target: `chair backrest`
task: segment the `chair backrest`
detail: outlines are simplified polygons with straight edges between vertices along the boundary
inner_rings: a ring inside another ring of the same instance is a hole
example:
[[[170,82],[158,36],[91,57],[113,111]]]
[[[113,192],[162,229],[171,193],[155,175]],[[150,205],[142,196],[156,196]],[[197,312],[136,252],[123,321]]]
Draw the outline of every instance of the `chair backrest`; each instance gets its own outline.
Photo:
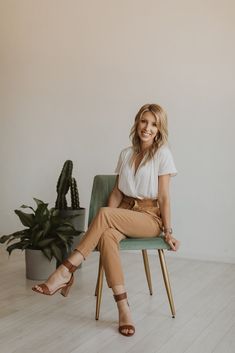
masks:
[[[96,175],[94,178],[91,196],[89,211],[88,226],[89,226],[92,220],[93,219],[100,208],[101,207],[107,206],[107,204],[108,198],[111,192],[114,187],[117,175]]]
[[[108,196],[109,198],[110,193],[114,187],[116,179],[116,175],[96,175],[94,178],[91,196],[89,211],[88,226],[89,226],[94,217],[101,207],[107,206]],[[154,249],[170,249],[170,246],[164,241],[164,237],[160,236],[159,237],[147,238],[126,238],[120,242],[120,250],[133,250]]]

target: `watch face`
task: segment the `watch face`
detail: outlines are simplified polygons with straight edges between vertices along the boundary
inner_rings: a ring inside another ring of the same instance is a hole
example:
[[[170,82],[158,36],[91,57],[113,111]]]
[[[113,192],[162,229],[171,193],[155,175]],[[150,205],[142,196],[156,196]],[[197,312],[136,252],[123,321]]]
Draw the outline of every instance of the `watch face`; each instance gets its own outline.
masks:
[[[172,229],[166,229],[166,232],[164,233],[172,234],[173,233]]]

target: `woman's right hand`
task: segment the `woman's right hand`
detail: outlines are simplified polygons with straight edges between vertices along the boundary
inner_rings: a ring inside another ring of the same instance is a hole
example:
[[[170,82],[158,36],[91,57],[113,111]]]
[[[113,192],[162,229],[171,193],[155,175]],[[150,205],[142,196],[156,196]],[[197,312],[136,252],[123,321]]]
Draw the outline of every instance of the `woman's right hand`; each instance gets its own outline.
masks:
[[[171,249],[171,250],[176,251],[178,250],[180,243],[179,241],[172,236],[172,234],[166,234],[165,237],[165,241],[170,245]]]

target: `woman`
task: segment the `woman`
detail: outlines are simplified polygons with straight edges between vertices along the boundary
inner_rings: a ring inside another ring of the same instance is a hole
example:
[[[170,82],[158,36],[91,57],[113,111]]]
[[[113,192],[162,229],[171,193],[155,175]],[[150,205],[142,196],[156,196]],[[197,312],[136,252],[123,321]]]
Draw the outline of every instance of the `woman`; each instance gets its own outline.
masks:
[[[119,331],[122,335],[131,336],[136,332],[133,324],[124,284],[124,279],[121,265],[118,245],[120,241],[126,237],[157,237],[164,230],[165,239],[173,251],[177,250],[180,242],[173,237],[171,225],[169,187],[170,177],[177,174],[172,155],[167,145],[167,117],[165,111],[157,104],[145,104],[137,114],[130,135],[132,139],[132,146],[125,149],[121,152],[116,169],[117,177],[116,183],[108,201],[108,207],[102,207],[92,222],[82,240],[73,253],[57,269],[48,279],[45,283],[37,285],[32,288],[36,292],[47,295],[52,295],[60,290],[62,295],[66,296],[73,282],[73,273],[84,259],[85,259],[96,246],[100,252],[108,286],[113,290],[114,298],[117,303],[119,312]]]

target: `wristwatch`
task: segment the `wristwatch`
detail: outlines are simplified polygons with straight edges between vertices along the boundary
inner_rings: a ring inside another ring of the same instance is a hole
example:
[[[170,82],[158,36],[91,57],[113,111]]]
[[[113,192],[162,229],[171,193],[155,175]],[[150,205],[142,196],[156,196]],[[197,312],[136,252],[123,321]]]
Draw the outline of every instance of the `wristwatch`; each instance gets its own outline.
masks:
[[[169,233],[167,234],[172,234],[173,232],[172,228],[164,228],[164,232],[163,230],[164,234]]]

